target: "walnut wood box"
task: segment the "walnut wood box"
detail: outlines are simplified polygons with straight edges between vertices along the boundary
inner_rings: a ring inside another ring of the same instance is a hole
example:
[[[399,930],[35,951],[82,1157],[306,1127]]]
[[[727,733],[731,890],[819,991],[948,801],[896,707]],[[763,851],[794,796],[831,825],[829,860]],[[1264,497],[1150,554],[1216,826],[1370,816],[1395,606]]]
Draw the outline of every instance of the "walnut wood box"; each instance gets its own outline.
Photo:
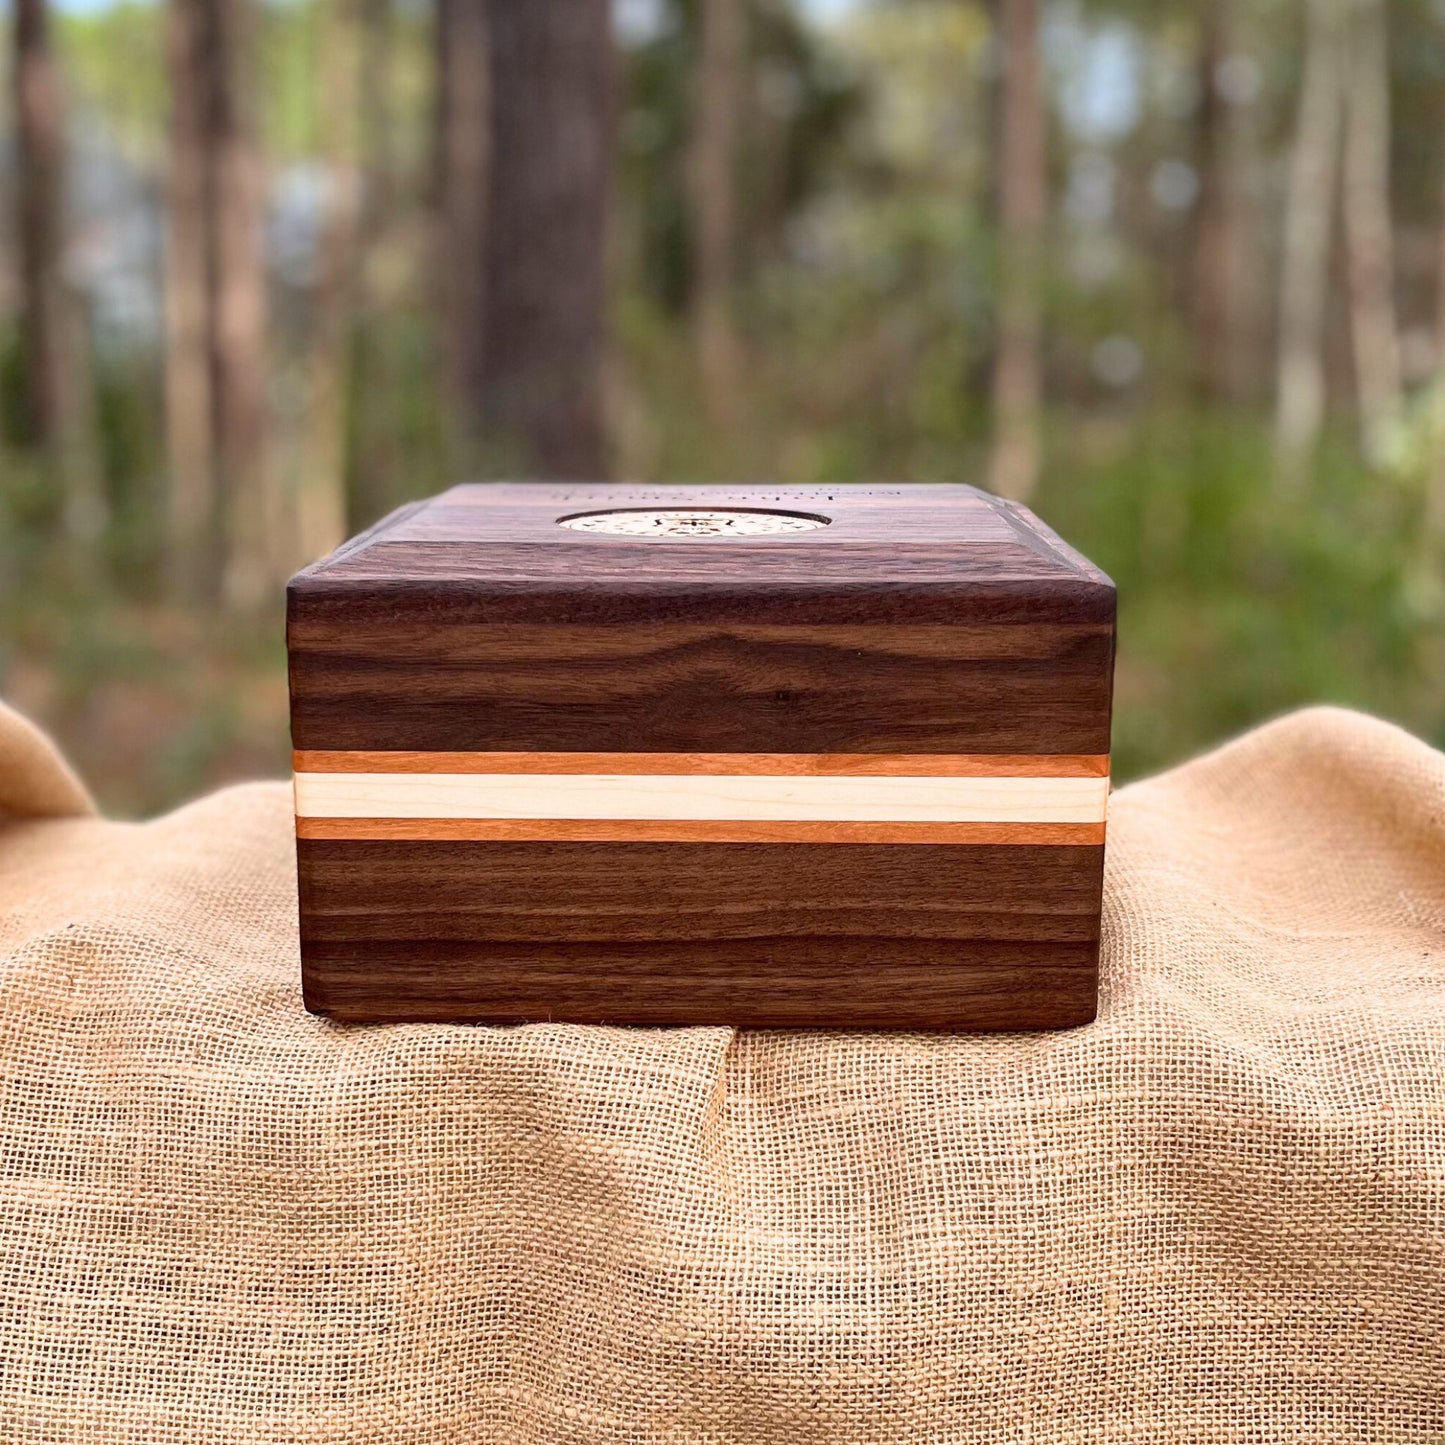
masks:
[[[720,490],[475,484],[399,511],[291,581],[288,624],[304,989],[308,1008],[343,1020],[602,1021],[618,1023],[966,1029],[1048,1028],[1080,1024],[1095,1016],[1115,620],[1113,583],[1025,510],[961,485]]]

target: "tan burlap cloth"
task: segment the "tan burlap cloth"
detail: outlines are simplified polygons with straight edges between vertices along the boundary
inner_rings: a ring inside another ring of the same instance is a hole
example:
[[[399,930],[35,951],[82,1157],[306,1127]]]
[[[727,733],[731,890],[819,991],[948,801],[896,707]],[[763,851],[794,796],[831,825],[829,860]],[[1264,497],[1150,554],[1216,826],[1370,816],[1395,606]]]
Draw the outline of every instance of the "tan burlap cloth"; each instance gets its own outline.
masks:
[[[11,1442],[981,1442],[1445,1441],[1445,759],[1390,726],[1337,711],[1311,711],[1117,796],[1110,827],[1104,1008],[1093,1027],[1041,1036],[853,1036],[582,1028],[334,1027],[300,1007],[288,790],[276,783],[232,788],[144,826],[103,822],[40,737],[14,718],[0,719],[0,958],[0,1440]]]

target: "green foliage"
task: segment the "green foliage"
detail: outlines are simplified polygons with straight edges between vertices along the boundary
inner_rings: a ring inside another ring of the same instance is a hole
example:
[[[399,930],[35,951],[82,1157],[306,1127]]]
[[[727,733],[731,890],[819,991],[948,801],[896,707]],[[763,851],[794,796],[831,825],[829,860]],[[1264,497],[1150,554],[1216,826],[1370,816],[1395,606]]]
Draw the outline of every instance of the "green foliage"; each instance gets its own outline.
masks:
[[[167,104],[163,70],[163,5],[142,0],[123,0],[107,8],[60,13],[59,44],[72,97],[82,110],[103,124],[106,139],[132,158],[147,158],[164,132]]]
[[[1186,412],[1096,439],[1083,421],[1047,474],[1037,510],[1114,577],[1120,592],[1120,653],[1115,735],[1118,773],[1126,777],[1157,768],[1267,717],[1307,703],[1330,701],[1395,717],[1434,740],[1445,744],[1445,678],[1439,653],[1439,619],[1422,618],[1411,599],[1420,511],[1418,498],[1383,475],[1370,475],[1344,445],[1328,446],[1308,486],[1297,494],[1280,490],[1264,428],[1240,420]]]

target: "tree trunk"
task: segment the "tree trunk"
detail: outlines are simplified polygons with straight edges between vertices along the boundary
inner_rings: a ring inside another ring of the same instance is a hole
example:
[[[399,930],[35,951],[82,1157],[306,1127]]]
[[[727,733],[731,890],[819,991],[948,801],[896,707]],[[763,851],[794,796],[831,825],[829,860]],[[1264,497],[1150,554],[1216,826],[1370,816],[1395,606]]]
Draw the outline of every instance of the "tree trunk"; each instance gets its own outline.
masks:
[[[715,423],[731,427],[737,417],[738,345],[731,310],[736,248],[736,182],[738,117],[746,13],[743,0],[702,0],[693,125],[691,185],[695,268],[693,294],[693,321],[696,350],[707,403]]]
[[[211,342],[218,474],[227,527],[226,599],[235,605],[253,608],[286,573],[284,518],[265,466],[265,371],[266,279],[264,256],[264,182],[252,108],[256,93],[252,0],[207,0],[214,11],[219,42],[213,99],[214,197],[214,319]]]
[[[492,0],[489,10],[492,135],[481,356],[482,388],[474,402],[484,428],[517,449],[524,470],[562,479],[605,476],[603,372],[605,358],[607,205],[611,170],[613,71],[610,8],[596,0]]]
[[[1200,192],[1195,214],[1190,291],[1197,391],[1207,402],[1222,403],[1238,399],[1244,391],[1249,323],[1248,276],[1245,252],[1245,175],[1246,115],[1243,100],[1226,92],[1220,76],[1236,42],[1233,0],[1217,0],[1201,14],[1198,59],[1199,106],[1197,143]]]
[[[1341,0],[1308,0],[1303,74],[1287,188],[1282,261],[1276,433],[1282,481],[1296,483],[1318,439],[1323,422],[1326,391],[1323,346],[1334,202],[1336,193],[1346,58]]]
[[[392,137],[395,121],[394,70],[395,11],[391,0],[362,0],[360,64],[360,161],[361,177],[355,260],[356,289],[351,319],[350,405],[347,432],[347,531],[354,534],[385,513],[397,489],[399,460],[390,412],[372,402],[390,394],[392,383],[390,357],[379,332],[389,304],[382,278],[393,229],[397,185]]]
[[[253,43],[249,0],[171,0],[170,56],[173,105],[168,196],[168,327],[167,388],[172,537],[177,575],[192,595],[224,598],[243,608],[260,602],[287,565],[279,551],[287,527],[264,464],[264,345],[266,293],[262,230],[262,173],[251,112]]]
[[[344,540],[346,529],[347,406],[354,335],[352,323],[359,299],[360,148],[362,36],[361,0],[323,0],[320,61],[317,74],[322,153],[330,172],[325,211],[318,241],[318,261],[307,369],[308,416],[302,469],[297,488],[297,532],[302,558],[313,559],[326,554]]]
[[[1431,562],[1445,537],[1445,170],[1442,170],[1437,223],[1438,229],[1436,258],[1434,346],[1435,354],[1435,373],[1430,392],[1433,399],[1435,430],[1435,448],[1426,482],[1420,537],[1421,550]]]
[[[1350,36],[1344,148],[1343,208],[1348,267],[1351,334],[1362,435],[1367,456],[1376,456],[1383,432],[1400,412],[1401,380],[1394,298],[1393,231],[1390,204],[1389,72],[1384,0],[1354,0],[1354,21]]]
[[[171,594],[190,603],[213,601],[218,594],[223,557],[218,510],[213,434],[212,379],[209,340],[211,318],[207,74],[210,68],[211,37],[205,7],[190,0],[170,0],[167,19],[167,64],[171,99],[166,182],[166,235],[164,269],[166,324],[164,367],[168,480],[167,561]]]
[[[999,263],[997,330],[992,385],[994,435],[988,485],[1001,496],[1027,501],[1035,486],[1040,464],[1042,314],[1040,300],[1042,239],[1047,205],[1047,112],[1041,72],[1038,0],[999,0],[998,31],[1002,60],[996,149]]]
[[[65,242],[65,157],[64,108],[61,78],[52,46],[46,0],[15,0],[12,71],[17,179],[17,225],[25,443],[43,452],[63,489],[65,530],[72,539],[92,538],[104,524],[104,507],[86,421],[83,351],[78,334],[78,319],[67,295],[63,269]]]
[[[490,93],[487,0],[438,0],[436,39],[437,94],[436,195],[438,226],[437,300],[441,322],[444,380],[454,414],[474,426],[485,384],[481,355],[485,328],[486,237],[490,144]]]

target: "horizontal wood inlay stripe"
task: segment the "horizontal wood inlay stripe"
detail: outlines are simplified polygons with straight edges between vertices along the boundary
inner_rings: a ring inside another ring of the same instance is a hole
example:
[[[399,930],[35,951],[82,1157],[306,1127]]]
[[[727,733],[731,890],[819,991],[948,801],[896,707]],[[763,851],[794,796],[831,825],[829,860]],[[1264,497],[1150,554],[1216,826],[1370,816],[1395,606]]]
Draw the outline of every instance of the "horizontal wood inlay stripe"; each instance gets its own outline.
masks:
[[[299,750],[292,754],[295,773],[594,775],[817,776],[1034,777],[1108,777],[1110,765],[1109,755],[1028,755],[726,753],[329,751]]]
[[[705,843],[808,843],[1098,846],[1105,842],[1105,824],[1031,823],[889,823],[729,820],[650,819],[457,819],[297,817],[297,838],[349,841],[650,842]]]
[[[666,819],[908,823],[1096,823],[1105,820],[1109,780],[1101,778],[631,775],[401,774],[297,773],[294,778],[296,811],[300,816],[371,818]]]

